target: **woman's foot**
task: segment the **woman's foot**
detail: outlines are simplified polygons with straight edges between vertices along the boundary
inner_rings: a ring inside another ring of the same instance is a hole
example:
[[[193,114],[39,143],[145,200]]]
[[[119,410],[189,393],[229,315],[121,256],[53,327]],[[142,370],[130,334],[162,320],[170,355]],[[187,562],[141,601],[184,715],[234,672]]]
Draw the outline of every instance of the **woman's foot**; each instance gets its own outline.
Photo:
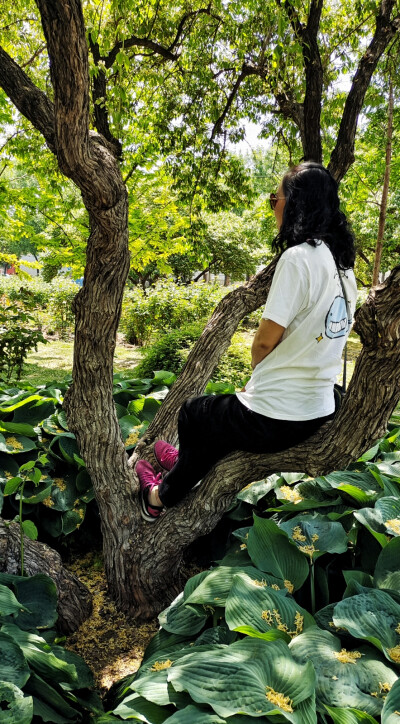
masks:
[[[163,508],[158,495],[158,487],[161,481],[161,473],[156,474],[151,464],[141,459],[136,465],[136,472],[138,476],[140,488],[141,511],[141,515],[143,519],[150,522],[154,522],[161,515]]]
[[[154,454],[156,459],[158,463],[164,470],[169,471],[173,468],[177,461],[178,457],[178,450],[174,447],[166,442],[159,439],[154,445]]]

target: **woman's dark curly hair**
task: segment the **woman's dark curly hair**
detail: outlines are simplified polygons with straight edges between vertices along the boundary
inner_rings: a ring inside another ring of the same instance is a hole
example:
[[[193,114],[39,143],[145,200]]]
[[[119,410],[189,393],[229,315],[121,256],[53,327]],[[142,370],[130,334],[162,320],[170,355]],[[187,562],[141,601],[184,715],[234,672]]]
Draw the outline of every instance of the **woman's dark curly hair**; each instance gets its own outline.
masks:
[[[338,185],[328,170],[317,162],[307,161],[292,167],[284,176],[281,187],[286,201],[284,208],[281,228],[272,245],[273,251],[281,253],[286,249],[305,242],[315,246],[318,239],[322,240],[329,246],[338,267],[344,270],[354,266],[355,257],[354,238],[348,226],[346,216],[339,209]]]

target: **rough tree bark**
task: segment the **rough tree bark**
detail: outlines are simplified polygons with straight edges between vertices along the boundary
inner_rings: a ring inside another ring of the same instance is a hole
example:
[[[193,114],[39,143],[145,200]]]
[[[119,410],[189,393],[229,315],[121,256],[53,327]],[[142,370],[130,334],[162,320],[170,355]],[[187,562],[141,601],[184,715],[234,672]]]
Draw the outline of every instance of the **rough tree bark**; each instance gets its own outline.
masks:
[[[383,246],[383,241],[386,218],[389,189],[392,154],[393,123],[394,101],[394,95],[392,78],[390,79],[389,88],[388,114],[387,121],[387,137],[385,159],[385,169],[379,217],[377,239],[375,251],[374,264],[372,279],[372,286],[378,285]]]
[[[273,264],[240,289],[235,290],[220,303],[189,358],[186,366],[128,464],[112,400],[113,357],[123,289],[129,266],[126,192],[115,156],[117,147],[99,135],[89,133],[89,88],[87,48],[80,0],[36,0],[40,11],[48,48],[54,97],[54,106],[4,51],[0,51],[0,84],[17,107],[43,135],[58,160],[61,171],[79,187],[90,218],[90,228],[84,286],[75,299],[76,327],[73,379],[65,404],[70,428],[75,432],[80,450],[92,479],[102,523],[106,572],[111,593],[123,609],[143,619],[151,617],[172,598],[180,587],[179,570],[184,550],[197,537],[213,528],[240,488],[250,481],[262,478],[273,470],[303,470],[316,475],[344,466],[364,451],[383,432],[390,413],[400,396],[398,370],[400,351],[400,268],[396,269],[384,286],[375,290],[357,316],[357,327],[365,342],[345,403],[336,419],[304,445],[276,455],[259,456],[237,453],[220,462],[188,499],[151,526],[140,519],[136,483],[132,468],[137,457],[150,457],[154,439],[161,437],[173,442],[176,438],[176,418],[180,404],[188,397],[202,392],[241,318],[264,303],[274,270]]]
[[[307,24],[301,22],[296,8],[290,0],[277,0],[278,4],[286,11],[295,37],[301,42],[305,75],[305,86],[304,99],[302,103],[295,101],[289,87],[283,92],[277,93],[276,98],[281,114],[286,118],[291,118],[299,130],[305,160],[322,161],[322,153],[320,119],[323,87],[323,68],[318,43],[318,36],[323,0],[314,0],[310,3]],[[345,105],[335,146],[332,152],[328,167],[335,179],[340,182],[354,161],[354,148],[358,120],[372,76],[383,53],[400,29],[400,16],[391,17],[396,5],[395,0],[382,0],[376,18],[374,36],[359,61]]]
[[[328,168],[338,182],[343,178],[354,161],[355,138],[358,120],[364,101],[365,95],[371,81],[372,76],[383,53],[400,29],[400,17],[391,18],[393,10],[396,6],[395,0],[382,0],[376,19],[376,26],[373,38],[361,59],[353,79],[352,85],[346,100],[344,109],[335,146],[332,152]]]
[[[301,22],[297,11],[290,0],[285,0],[283,6],[287,13],[295,36],[301,43],[305,73],[305,92],[303,104],[289,103],[286,94],[280,94],[277,98],[281,110],[286,117],[292,117],[299,129],[305,161],[310,160],[322,162],[322,149],[320,120],[321,114],[321,103],[323,87],[323,69],[317,40],[323,4],[323,0],[312,0],[309,9],[308,20],[306,26]],[[277,2],[281,6],[280,0]]]
[[[57,627],[63,633],[68,634],[74,632],[86,618],[90,615],[92,607],[92,597],[87,588],[72,574],[63,567],[60,555],[55,551],[45,544],[30,540],[25,535],[24,542],[24,567],[27,574],[32,575],[39,573],[45,573],[53,579],[56,585],[58,594],[58,616]],[[20,529],[17,523],[5,523],[0,517],[0,572],[16,575],[20,574]]]

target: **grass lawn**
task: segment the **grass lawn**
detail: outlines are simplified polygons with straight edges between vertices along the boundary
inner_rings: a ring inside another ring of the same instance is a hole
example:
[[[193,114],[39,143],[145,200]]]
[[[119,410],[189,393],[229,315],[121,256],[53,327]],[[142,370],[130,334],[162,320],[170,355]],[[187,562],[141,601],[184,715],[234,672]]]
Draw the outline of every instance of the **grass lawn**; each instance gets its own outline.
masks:
[[[52,341],[45,344],[39,343],[37,352],[30,353],[24,368],[22,382],[34,385],[44,384],[50,381],[63,381],[66,377],[71,376],[73,355],[73,342],[59,341]],[[138,365],[142,356],[142,351],[140,347],[117,345],[116,349],[114,371],[130,372]],[[361,343],[359,337],[351,332],[347,347],[347,383],[349,382],[354,369],[355,362],[361,349]],[[400,403],[393,414],[392,419],[396,424],[400,424]],[[250,347],[253,335],[248,334],[248,342]],[[341,376],[338,381],[341,382]]]
[[[30,353],[24,366],[23,374],[21,382],[36,385],[44,384],[50,381],[62,381],[67,377],[71,375],[73,359],[73,342],[59,341],[48,342],[47,344],[39,343],[38,350]],[[115,354],[114,367],[115,372],[120,371],[128,372],[136,367],[141,359],[142,355],[141,348],[130,346],[117,345]]]

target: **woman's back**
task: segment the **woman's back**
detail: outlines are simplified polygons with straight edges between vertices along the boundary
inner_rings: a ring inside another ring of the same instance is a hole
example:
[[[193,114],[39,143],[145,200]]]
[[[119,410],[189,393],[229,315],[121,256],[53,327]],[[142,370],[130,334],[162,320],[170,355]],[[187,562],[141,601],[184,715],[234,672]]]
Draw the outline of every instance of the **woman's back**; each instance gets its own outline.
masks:
[[[343,348],[349,332],[355,308],[357,291],[353,270],[340,271],[348,303],[347,309],[336,265],[328,246],[323,242],[316,241],[315,246],[305,242],[286,250],[279,259],[266,305],[262,317],[285,327],[281,342],[255,368],[251,379],[246,385],[246,390],[238,394],[239,400],[254,411],[276,419],[297,420],[307,420],[331,414],[334,410],[333,385],[340,370]]]

